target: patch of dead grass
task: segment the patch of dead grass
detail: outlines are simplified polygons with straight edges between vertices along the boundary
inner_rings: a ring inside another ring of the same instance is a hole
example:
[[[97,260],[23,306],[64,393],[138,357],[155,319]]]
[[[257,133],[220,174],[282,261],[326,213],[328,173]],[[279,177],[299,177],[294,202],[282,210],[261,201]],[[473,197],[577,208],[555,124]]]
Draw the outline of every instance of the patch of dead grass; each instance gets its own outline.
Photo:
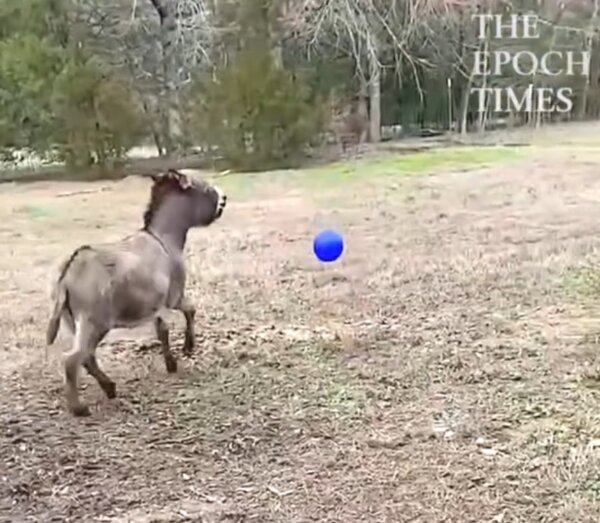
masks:
[[[108,403],[95,383],[84,375],[84,394],[94,406],[93,418],[75,421],[63,411],[58,349],[52,349],[43,363],[43,335],[48,303],[45,294],[50,265],[78,244],[121,237],[139,226],[148,188],[145,181],[130,179],[110,184],[110,191],[59,197],[64,192],[103,187],[107,184],[44,184],[4,187],[0,195],[0,237],[6,253],[0,260],[0,393],[0,469],[12,471],[0,479],[0,513],[13,520],[63,518],[145,521],[153,516],[168,521],[195,517],[208,521],[352,522],[356,521],[493,522],[566,521],[595,522],[600,508],[598,480],[600,476],[598,363],[594,313],[568,278],[583,266],[592,268],[597,259],[597,196],[600,192],[592,151],[576,159],[561,150],[514,164],[412,178],[398,187],[393,177],[380,179],[377,184],[348,184],[319,197],[311,186],[258,182],[241,202],[234,198],[220,225],[191,234],[188,256],[190,294],[198,306],[198,347],[193,359],[183,359],[179,374],[168,377],[158,352],[140,342],[151,337],[151,331],[116,337],[98,351],[102,366],[117,382],[120,398]],[[344,232],[348,251],[337,265],[324,268],[311,259],[310,241],[317,228],[332,224]],[[182,319],[174,314],[173,342],[180,345]]]

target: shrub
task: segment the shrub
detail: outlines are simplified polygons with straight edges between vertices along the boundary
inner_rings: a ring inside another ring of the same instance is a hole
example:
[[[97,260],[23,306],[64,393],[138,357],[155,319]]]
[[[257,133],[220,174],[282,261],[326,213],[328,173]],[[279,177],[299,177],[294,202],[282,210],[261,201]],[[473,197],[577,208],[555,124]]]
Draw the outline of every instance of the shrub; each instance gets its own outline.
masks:
[[[321,104],[317,96],[309,90],[304,82],[294,78],[286,71],[273,65],[271,55],[263,49],[250,48],[239,52],[233,61],[209,78],[205,77],[197,79],[192,88],[188,100],[188,116],[187,127],[192,137],[210,150],[217,149],[227,166],[245,170],[256,170],[292,166],[298,162],[323,125]]]
[[[60,50],[47,45],[46,41],[34,35],[18,35],[4,40],[0,40],[0,146],[12,148],[21,148],[27,146],[37,150],[45,150],[48,146],[48,137],[51,120],[50,95],[49,86],[63,66],[63,60]]]
[[[73,61],[68,63],[56,79],[52,98],[53,126],[53,137],[61,158],[71,167],[83,167],[95,164],[105,167],[110,161],[120,159],[140,139],[142,128],[141,114],[126,85],[118,80],[105,76],[92,62],[80,63]]]

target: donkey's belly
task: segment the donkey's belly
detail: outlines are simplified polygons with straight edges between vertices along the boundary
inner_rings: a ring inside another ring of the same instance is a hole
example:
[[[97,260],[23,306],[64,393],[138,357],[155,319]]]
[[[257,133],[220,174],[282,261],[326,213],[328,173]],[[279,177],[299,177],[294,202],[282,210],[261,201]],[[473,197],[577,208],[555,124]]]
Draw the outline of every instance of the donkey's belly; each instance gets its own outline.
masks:
[[[145,308],[141,304],[138,308],[133,304],[128,304],[127,308],[120,308],[117,313],[113,318],[112,324],[112,328],[134,328],[142,325],[152,320],[158,316],[163,307],[158,307],[150,309]]]
[[[167,290],[164,288],[138,288],[136,289],[117,289],[113,297],[112,315],[112,325],[116,328],[132,328],[145,323],[153,319],[164,309],[167,298]]]

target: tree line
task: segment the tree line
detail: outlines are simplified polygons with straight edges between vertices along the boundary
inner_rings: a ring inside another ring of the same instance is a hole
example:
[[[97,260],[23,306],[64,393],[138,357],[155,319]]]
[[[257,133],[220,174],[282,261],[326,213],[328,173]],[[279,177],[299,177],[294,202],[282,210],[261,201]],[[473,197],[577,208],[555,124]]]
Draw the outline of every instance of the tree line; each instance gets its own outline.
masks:
[[[107,166],[121,159],[132,146],[150,141],[161,156],[171,156],[199,149],[208,157],[237,168],[260,169],[300,163],[307,150],[320,145],[334,115],[363,114],[368,122],[368,140],[381,141],[381,126],[400,125],[406,133],[424,128],[449,129],[462,133],[494,126],[494,97],[483,98],[483,111],[473,89],[513,87],[569,87],[573,103],[566,112],[552,114],[541,111],[504,110],[502,116],[515,125],[540,125],[548,119],[597,118],[600,111],[600,60],[598,29],[599,0],[485,0],[478,3],[468,0],[5,0],[0,3],[0,154],[9,158],[19,148],[64,162],[68,167]],[[589,75],[518,74],[509,69],[497,75],[475,74],[477,53],[511,52],[525,47],[540,55],[552,51],[588,52],[590,57]],[[533,42],[496,39],[489,29],[482,37],[472,16],[476,15],[536,13],[540,21],[540,37]]]

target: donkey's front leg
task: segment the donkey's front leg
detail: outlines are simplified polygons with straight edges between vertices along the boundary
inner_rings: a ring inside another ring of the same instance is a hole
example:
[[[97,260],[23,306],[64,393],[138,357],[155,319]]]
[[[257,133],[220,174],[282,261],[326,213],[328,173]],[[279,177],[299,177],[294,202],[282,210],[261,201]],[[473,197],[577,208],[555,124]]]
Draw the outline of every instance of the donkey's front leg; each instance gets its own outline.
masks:
[[[196,311],[194,306],[185,298],[183,298],[179,307],[178,307],[184,315],[186,324],[183,349],[183,353],[188,356],[192,353],[195,343],[195,328],[194,323]]]
[[[177,370],[177,362],[170,349],[169,336],[169,331],[166,322],[160,317],[156,317],[154,321],[155,328],[157,337],[160,342],[162,352],[166,367],[168,373],[175,373]]]

